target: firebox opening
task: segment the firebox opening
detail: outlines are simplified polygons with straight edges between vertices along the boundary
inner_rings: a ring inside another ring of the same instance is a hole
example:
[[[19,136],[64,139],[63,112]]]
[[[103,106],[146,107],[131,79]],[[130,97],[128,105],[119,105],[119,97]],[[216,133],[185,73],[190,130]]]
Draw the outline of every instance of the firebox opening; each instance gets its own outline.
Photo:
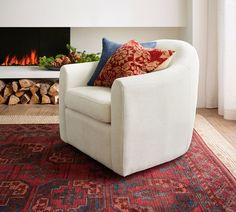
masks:
[[[68,50],[65,45],[70,42],[70,28],[0,28],[0,66],[19,65],[38,65],[38,58],[42,56],[48,56],[46,57],[54,56],[58,54],[68,54]]]

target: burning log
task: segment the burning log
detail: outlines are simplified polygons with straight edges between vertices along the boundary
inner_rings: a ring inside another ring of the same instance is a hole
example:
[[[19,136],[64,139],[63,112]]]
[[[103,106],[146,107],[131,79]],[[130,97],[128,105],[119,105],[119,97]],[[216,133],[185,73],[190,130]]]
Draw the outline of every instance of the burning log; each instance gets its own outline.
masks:
[[[37,65],[38,63],[38,56],[36,50],[32,49],[30,53],[21,58],[19,58],[15,55],[11,56],[10,58],[9,54],[5,59],[3,63],[1,65],[7,66],[10,65]]]

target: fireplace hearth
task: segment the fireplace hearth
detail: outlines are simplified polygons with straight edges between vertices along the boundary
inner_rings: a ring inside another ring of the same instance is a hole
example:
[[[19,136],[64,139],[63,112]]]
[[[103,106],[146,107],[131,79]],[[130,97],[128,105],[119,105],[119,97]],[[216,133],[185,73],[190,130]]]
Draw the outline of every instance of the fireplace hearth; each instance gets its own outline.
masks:
[[[34,65],[38,65],[38,58],[41,56],[54,56],[58,54],[67,54],[68,51],[65,44],[70,43],[70,28],[0,28],[0,66],[17,66]]]

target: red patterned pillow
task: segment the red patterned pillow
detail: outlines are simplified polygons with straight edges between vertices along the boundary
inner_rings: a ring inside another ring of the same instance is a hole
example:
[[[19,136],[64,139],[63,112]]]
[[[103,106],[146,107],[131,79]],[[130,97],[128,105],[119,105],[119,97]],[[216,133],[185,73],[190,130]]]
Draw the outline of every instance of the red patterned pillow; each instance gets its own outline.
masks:
[[[151,49],[142,47],[137,41],[132,40],[120,47],[109,59],[103,68],[98,77],[95,81],[93,85],[100,86],[111,87],[114,80],[121,77],[125,77],[135,75],[143,74],[154,71],[162,69],[167,67],[174,52],[175,51],[169,50]]]

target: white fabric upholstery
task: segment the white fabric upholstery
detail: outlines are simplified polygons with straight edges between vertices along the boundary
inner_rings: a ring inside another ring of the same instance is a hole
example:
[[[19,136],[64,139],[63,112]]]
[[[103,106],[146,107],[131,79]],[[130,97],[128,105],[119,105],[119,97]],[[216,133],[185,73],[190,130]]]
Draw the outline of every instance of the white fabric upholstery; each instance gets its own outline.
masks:
[[[66,108],[65,110],[68,142],[83,152],[89,155],[98,161],[102,163],[108,167],[111,167],[111,153],[110,148],[111,150],[110,137],[110,131],[111,125],[103,122],[98,121],[80,113]]]
[[[88,80],[94,70],[96,63],[78,64],[74,65],[64,66],[61,71],[60,82],[60,96],[63,100],[60,99],[60,126],[61,138],[102,163],[120,175],[125,176],[157,165],[179,157],[187,151],[191,141],[193,127],[195,115],[197,95],[198,75],[199,66],[198,61],[198,57],[194,48],[189,44],[182,41],[172,40],[161,40],[157,41],[157,48],[173,49],[177,51],[170,67],[164,70],[142,75],[116,79],[111,89],[111,122],[109,125],[92,113],[95,111],[94,99],[90,102],[87,98],[86,103],[79,101],[72,104],[72,91],[77,92],[81,89],[86,89],[84,86],[86,78]],[[101,110],[100,100],[104,98],[103,93],[98,96],[92,95],[96,100],[98,110]],[[102,119],[109,110],[103,110]],[[90,96],[92,91],[88,89],[86,95]],[[90,113],[88,108],[93,108]]]
[[[99,121],[110,123],[111,121],[111,90],[110,88],[100,87],[91,86],[87,86],[85,87],[78,87],[69,89],[66,94],[65,99],[65,103],[66,107],[91,117]]]
[[[65,102],[65,94],[68,89],[77,87],[81,86],[85,86],[95,70],[96,67],[98,62],[91,62],[91,63],[71,64],[72,65],[63,66],[60,71],[60,85],[59,83],[60,88],[59,97],[60,101],[59,105],[60,129],[60,135],[62,140],[67,141],[66,134],[65,113],[65,107],[66,109]]]

